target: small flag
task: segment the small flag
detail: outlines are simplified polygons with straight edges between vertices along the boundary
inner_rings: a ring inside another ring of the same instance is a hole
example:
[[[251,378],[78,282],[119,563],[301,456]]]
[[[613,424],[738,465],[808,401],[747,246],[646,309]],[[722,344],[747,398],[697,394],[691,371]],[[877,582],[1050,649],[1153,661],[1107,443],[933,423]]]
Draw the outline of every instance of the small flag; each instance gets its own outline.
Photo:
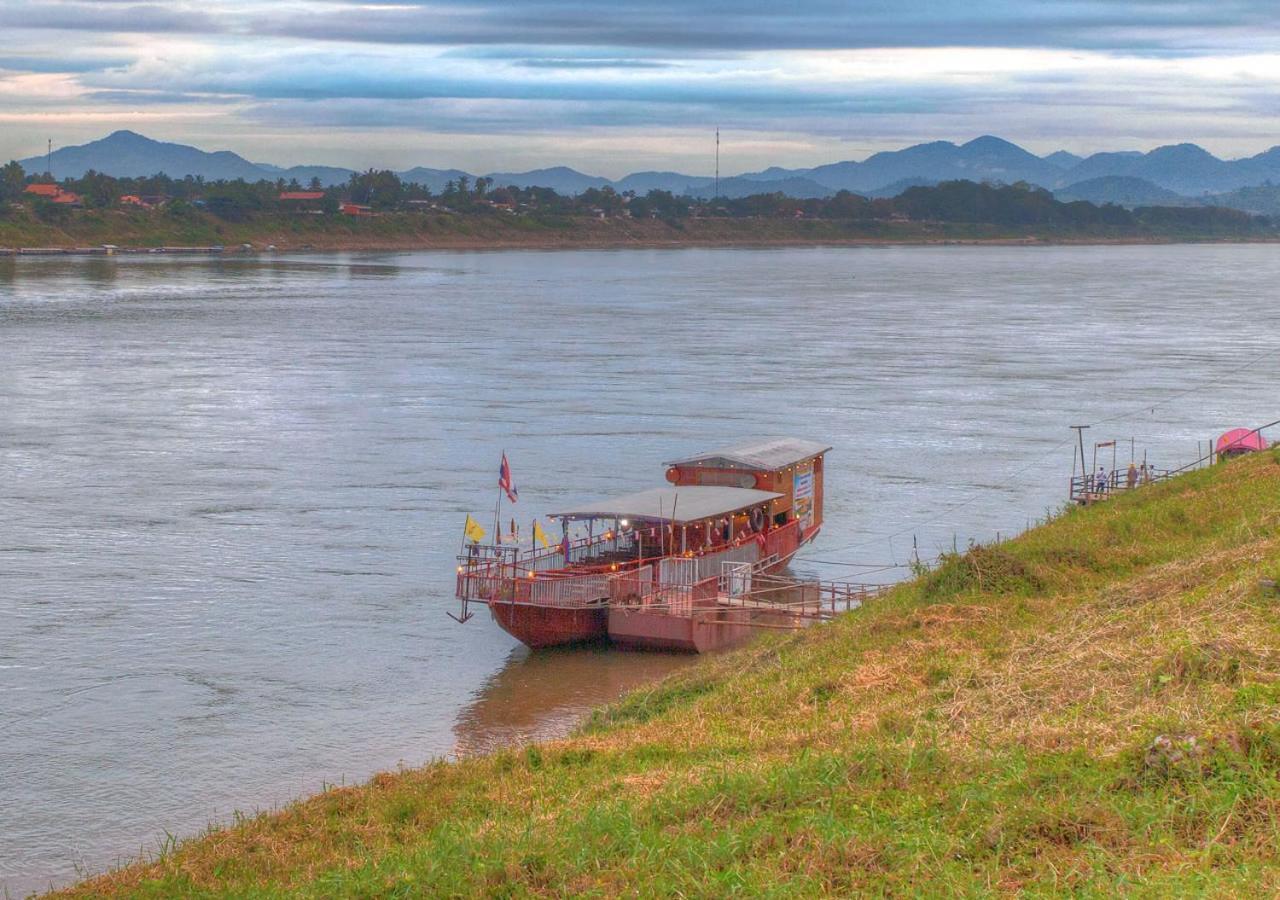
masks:
[[[518,497],[518,491],[514,485],[509,464],[505,452],[503,452],[500,467],[500,473],[498,481],[498,485],[506,494],[510,502],[515,503]]]
[[[542,548],[549,548],[550,544],[549,538],[536,518],[533,523],[532,530],[533,540],[541,544]]]
[[[482,527],[468,514],[466,518],[464,529],[464,538],[478,544],[487,534]]]

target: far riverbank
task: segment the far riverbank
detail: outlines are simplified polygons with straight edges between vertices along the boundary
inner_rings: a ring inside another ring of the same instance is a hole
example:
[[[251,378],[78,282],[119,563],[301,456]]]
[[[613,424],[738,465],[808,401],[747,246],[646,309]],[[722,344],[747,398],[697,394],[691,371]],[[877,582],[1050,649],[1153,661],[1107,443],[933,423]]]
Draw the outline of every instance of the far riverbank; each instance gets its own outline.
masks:
[[[325,217],[302,215],[273,215],[228,222],[201,211],[178,216],[142,211],[81,211],[61,222],[43,221],[31,215],[0,219],[0,255],[58,252],[103,253],[105,245],[117,252],[148,252],[162,248],[219,248],[223,253],[270,250],[326,252],[519,249],[588,249],[710,247],[937,245],[1071,245],[1160,244],[1189,242],[1270,243],[1280,237],[1266,233],[1237,234],[1202,231],[1159,233],[1041,228],[1013,229],[986,224],[812,219],[739,219],[715,218],[678,220],[574,217],[539,218],[495,215],[396,213],[365,217]]]

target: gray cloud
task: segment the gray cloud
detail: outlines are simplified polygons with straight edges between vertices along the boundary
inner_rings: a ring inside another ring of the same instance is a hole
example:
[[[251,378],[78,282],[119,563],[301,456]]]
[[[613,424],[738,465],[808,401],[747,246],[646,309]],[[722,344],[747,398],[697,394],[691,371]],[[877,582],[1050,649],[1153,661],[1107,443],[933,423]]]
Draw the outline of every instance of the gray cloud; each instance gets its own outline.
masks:
[[[49,2],[10,3],[0,3],[0,26],[17,29],[42,30],[46,29],[116,33],[164,33],[213,31],[218,27],[210,16],[202,10],[182,4]]]
[[[1185,53],[1197,49],[1277,43],[1280,14],[1275,3],[1256,0],[1025,0],[903,2],[818,0],[792,5],[761,1],[688,3],[677,0],[622,0],[618,2],[547,0],[500,3],[489,0],[452,0],[446,3],[426,2],[349,5],[334,3],[312,15],[266,13],[253,21],[258,32],[314,39],[433,45],[520,43],[524,44],[689,50],[837,49],[932,46],[1067,47],[1150,53]]]

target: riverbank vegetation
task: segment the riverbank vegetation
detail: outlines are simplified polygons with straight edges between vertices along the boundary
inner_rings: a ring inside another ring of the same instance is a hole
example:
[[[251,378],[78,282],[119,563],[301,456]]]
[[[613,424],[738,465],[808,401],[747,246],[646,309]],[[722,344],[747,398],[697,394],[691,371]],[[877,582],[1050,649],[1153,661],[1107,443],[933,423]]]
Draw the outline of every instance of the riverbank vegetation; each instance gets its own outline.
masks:
[[[910,187],[896,197],[872,199],[844,191],[822,199],[794,199],[779,193],[763,193],[738,199],[704,199],[655,190],[643,195],[603,188],[567,197],[547,188],[492,185],[487,179],[449,181],[438,194],[421,184],[405,183],[389,171],[363,173],[336,187],[281,182],[207,181],[189,177],[114,178],[94,172],[58,183],[28,176],[14,162],[0,170],[0,247],[70,247],[106,244],[143,248],[178,245],[276,247],[280,249],[404,249],[420,247],[600,246],[747,243],[846,243],[1031,240],[1071,241],[1269,240],[1280,238],[1273,220],[1219,207],[1125,207],[1056,200],[1050,192],[1026,184],[996,185],[952,180],[933,187]]]
[[[596,713],[577,735],[562,741],[379,776],[361,787],[336,788],[271,815],[244,819],[68,891],[68,896],[663,896],[915,894],[1273,895],[1280,889],[1280,600],[1265,580],[1280,576],[1280,455],[1267,451],[1066,513],[1014,540],[953,554],[867,608],[799,633],[769,635],[743,650],[707,660]]]

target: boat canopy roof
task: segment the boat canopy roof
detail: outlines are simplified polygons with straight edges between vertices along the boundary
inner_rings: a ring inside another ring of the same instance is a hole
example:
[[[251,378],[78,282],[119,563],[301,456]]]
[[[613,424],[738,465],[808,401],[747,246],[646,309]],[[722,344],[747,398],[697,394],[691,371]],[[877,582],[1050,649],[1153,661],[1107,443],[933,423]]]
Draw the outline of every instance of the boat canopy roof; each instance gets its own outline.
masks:
[[[568,511],[552,513],[550,517],[570,520],[585,519],[626,519],[640,521],[660,521],[681,524],[727,515],[774,500],[782,495],[774,492],[724,486],[681,486],[677,487],[661,487],[585,504]]]
[[[777,470],[825,453],[833,448],[820,442],[797,438],[774,438],[755,440],[664,463],[669,466],[702,465],[723,468],[735,468],[770,471]]]

